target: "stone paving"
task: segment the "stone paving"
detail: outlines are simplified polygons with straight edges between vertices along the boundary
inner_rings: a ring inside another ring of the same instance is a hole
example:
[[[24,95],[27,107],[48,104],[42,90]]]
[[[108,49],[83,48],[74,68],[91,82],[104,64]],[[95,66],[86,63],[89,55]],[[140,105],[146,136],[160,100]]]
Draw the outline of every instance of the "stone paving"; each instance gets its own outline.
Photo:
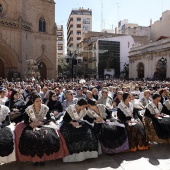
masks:
[[[33,166],[32,163],[28,162],[22,163],[24,162],[15,162],[8,164],[0,165],[0,170],[110,170],[114,169],[119,170],[170,170],[170,145],[166,144],[160,144],[156,145],[152,145],[152,147],[148,150],[143,151],[131,152],[120,153],[112,155],[107,155],[103,154],[98,157],[100,158],[93,159],[89,159],[81,162],[73,163],[63,163],[61,159],[53,161],[49,161],[43,166]]]

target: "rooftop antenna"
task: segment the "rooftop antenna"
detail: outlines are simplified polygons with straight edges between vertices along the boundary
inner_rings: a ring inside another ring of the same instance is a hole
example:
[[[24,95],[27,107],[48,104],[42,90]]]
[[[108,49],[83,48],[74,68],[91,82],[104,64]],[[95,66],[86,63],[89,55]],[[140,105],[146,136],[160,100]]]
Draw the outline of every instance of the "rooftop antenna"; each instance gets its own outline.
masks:
[[[117,11],[118,15],[117,13],[118,17],[118,24],[119,22],[119,3],[117,3],[117,9],[118,7]]]
[[[77,1],[77,7],[79,7],[79,3]]]
[[[103,28],[103,0],[101,0],[101,31]]]

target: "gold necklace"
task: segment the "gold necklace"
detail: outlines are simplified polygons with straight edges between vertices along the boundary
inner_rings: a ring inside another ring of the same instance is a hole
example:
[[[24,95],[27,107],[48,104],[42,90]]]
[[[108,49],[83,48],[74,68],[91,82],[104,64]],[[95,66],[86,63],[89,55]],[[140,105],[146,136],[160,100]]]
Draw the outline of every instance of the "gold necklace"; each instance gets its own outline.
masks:
[[[35,115],[38,115],[39,113],[41,108],[40,107],[38,112],[37,112],[34,105],[33,106],[33,107]]]

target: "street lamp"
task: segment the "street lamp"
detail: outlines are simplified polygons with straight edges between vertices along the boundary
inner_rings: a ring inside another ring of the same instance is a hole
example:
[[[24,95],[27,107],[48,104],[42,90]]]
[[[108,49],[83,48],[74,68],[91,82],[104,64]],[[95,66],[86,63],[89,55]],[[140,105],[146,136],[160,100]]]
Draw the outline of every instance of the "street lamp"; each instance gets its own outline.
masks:
[[[161,80],[162,79],[166,78],[166,67],[167,59],[163,57],[162,56],[160,60],[159,58],[160,66],[159,64],[160,69],[159,73],[160,75]]]
[[[124,66],[125,78],[129,77],[128,76],[129,68],[129,64],[126,63],[122,66]]]
[[[66,62],[68,63],[71,63],[71,76],[73,80],[74,71],[73,68],[74,70],[74,65],[77,65],[77,61],[76,57],[77,59],[77,55],[76,51],[71,52],[72,51],[70,51],[68,56],[70,57],[66,58]]]
[[[162,62],[163,66],[164,65],[167,63],[167,59],[163,57],[159,60]]]

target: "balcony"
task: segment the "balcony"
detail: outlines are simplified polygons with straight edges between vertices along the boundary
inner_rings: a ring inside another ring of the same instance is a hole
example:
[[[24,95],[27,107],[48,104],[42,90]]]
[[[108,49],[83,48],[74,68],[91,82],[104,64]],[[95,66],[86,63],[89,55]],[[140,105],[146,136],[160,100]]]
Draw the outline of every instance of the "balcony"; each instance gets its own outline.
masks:
[[[57,41],[57,44],[62,45],[63,43],[63,41]]]
[[[61,32],[57,32],[57,36],[63,36],[63,33]]]

